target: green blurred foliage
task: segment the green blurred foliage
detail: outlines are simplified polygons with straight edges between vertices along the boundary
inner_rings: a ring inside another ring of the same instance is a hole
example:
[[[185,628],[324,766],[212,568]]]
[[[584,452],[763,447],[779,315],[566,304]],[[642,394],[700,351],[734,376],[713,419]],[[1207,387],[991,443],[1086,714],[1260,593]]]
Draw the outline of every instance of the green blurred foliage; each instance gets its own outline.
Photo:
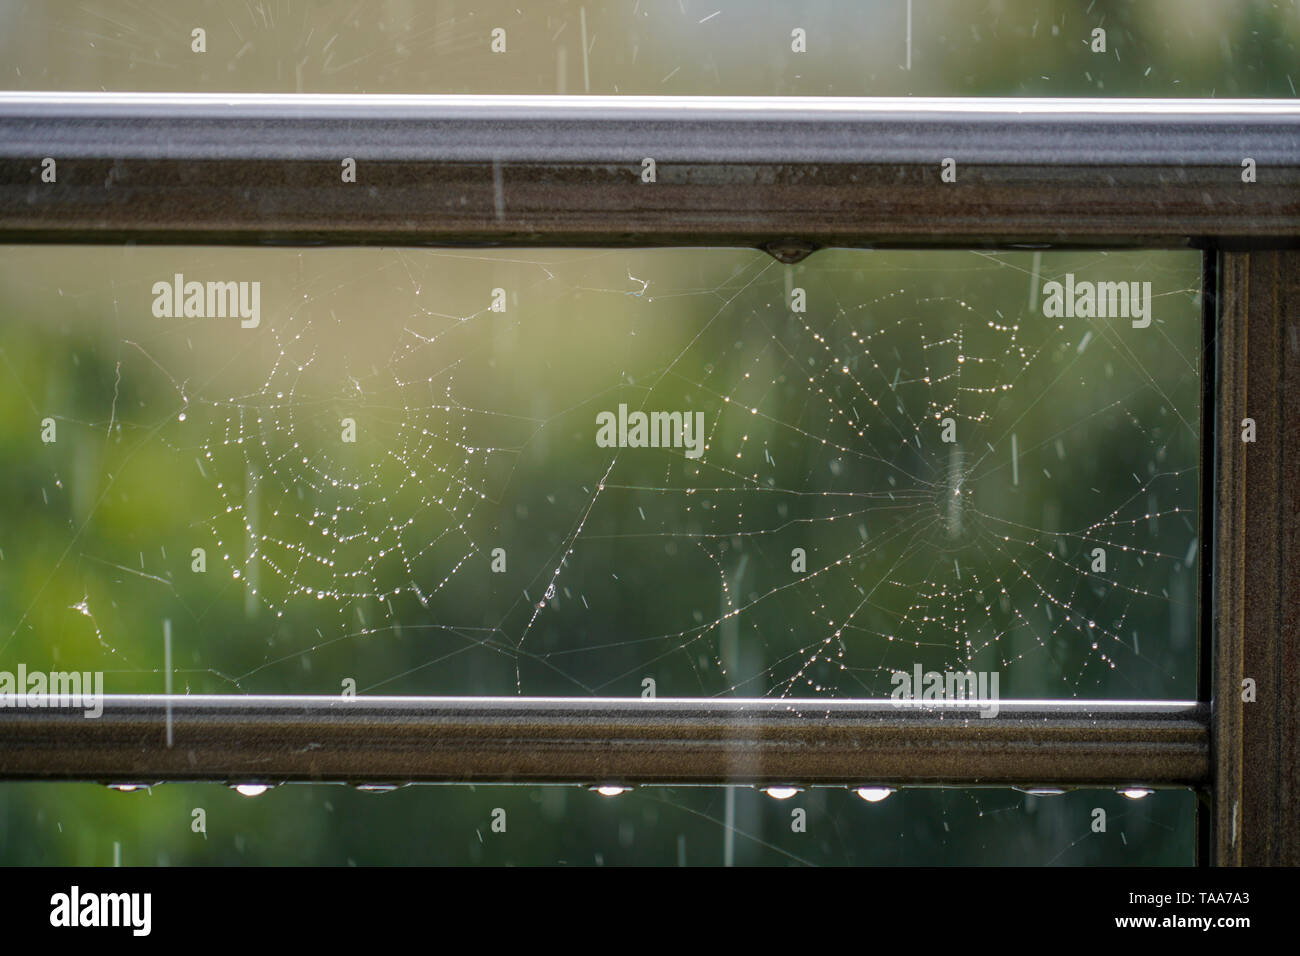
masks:
[[[957,0],[914,0],[908,60],[907,0],[807,0],[796,5],[769,0],[645,0],[611,3],[553,0],[531,3],[388,0],[359,6],[335,0],[320,2],[251,3],[228,9],[202,0],[94,0],[76,5],[0,2],[0,85],[14,89],[74,89],[356,93],[570,93],[663,95],[1011,96],[1294,97],[1300,16],[1294,4],[1280,0],[1005,0],[974,4]],[[206,29],[206,53],[192,53],[191,31]],[[506,52],[492,53],[492,30],[506,30]],[[806,32],[806,53],[792,52],[792,29]],[[1093,29],[1106,30],[1106,52],[1093,52]]]
[[[1003,697],[1194,697],[1199,404],[1199,257],[1194,253],[894,253],[827,250],[792,268],[748,250],[448,254],[432,250],[12,249],[4,268],[6,446],[3,615],[9,634],[4,656],[36,667],[105,670],[111,692],[158,692],[162,620],[172,621],[180,691],[336,694],[347,677],[364,693],[637,695],[650,675],[662,696],[888,696],[897,669],[1001,671]],[[1048,320],[1029,306],[1036,276],[1152,282],[1154,320],[1147,330],[1113,319]],[[262,326],[244,330],[235,319],[153,317],[151,287],[179,272],[191,277],[261,277]],[[708,444],[699,460],[674,449],[603,449],[594,442],[597,414],[619,408],[702,412]],[[511,290],[505,313],[489,309],[493,288]],[[805,288],[808,312],[789,312],[792,289]],[[1106,573],[1090,571],[1095,546],[1108,549]],[[493,549],[506,549],[506,572],[492,573]],[[58,441],[41,442],[44,419],[57,422]],[[806,571],[792,571],[794,548],[807,553]],[[195,548],[207,552],[204,573],[192,571]],[[356,422],[356,443],[343,441],[344,421]],[[960,440],[939,440],[949,416]]]
[[[1136,802],[1113,792],[1079,790],[1055,796],[1036,796],[1009,790],[901,790],[880,803],[868,804],[846,789],[813,789],[779,801],[751,788],[735,788],[732,837],[727,840],[727,792],[715,787],[647,788],[608,798],[576,787],[411,786],[390,793],[364,793],[345,786],[284,786],[250,799],[217,785],[167,785],[125,794],[88,784],[8,784],[0,789],[0,858],[10,865],[152,866],[157,865],[709,865],[835,866],[944,864],[969,866],[1080,865],[1191,866],[1196,796],[1187,791],[1159,791]],[[1093,832],[1091,826],[1096,808],[1106,812],[1106,832]],[[803,831],[794,831],[796,808],[805,811]],[[196,832],[196,809],[202,809],[206,833]],[[493,820],[504,820],[505,832],[493,831]]]

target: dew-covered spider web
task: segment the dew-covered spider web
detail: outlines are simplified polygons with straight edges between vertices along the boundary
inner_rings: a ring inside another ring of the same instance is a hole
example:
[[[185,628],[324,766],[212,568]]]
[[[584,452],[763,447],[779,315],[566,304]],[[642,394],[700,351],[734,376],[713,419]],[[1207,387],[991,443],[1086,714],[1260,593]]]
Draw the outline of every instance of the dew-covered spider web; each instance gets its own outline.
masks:
[[[1192,253],[821,251],[792,267],[750,250],[14,250],[3,268],[16,335],[4,345],[11,402],[37,423],[53,417],[59,436],[30,459],[29,508],[12,525],[26,538],[30,599],[16,602],[2,638],[112,673],[109,690],[156,690],[161,620],[169,620],[184,690],[335,693],[350,678],[361,692],[629,696],[888,696],[895,671],[997,671],[1003,697],[1194,697],[1199,556],[1200,258]],[[260,282],[260,319],[154,316],[151,287],[180,273],[186,281]],[[1150,282],[1149,323],[1123,316],[1045,316],[1045,285]],[[644,412],[654,443],[634,431]]]

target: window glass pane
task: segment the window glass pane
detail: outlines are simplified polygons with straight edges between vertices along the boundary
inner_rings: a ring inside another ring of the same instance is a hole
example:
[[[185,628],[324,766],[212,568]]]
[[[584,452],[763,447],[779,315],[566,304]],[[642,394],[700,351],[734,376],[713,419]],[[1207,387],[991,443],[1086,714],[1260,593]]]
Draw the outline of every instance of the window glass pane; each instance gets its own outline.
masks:
[[[222,786],[172,784],[127,794],[88,784],[10,784],[0,789],[0,861],[7,865],[300,865],[464,864],[677,865],[1034,865],[1185,866],[1193,864],[1195,794],[1187,790],[1161,790],[1135,801],[1114,792],[1084,790],[1042,797],[1009,790],[921,789],[898,791],[877,804],[865,802],[848,789],[813,789],[779,801],[751,788],[694,787],[637,789],[612,798],[574,787],[522,787],[412,786],[380,795],[342,786],[284,786],[250,799]]]
[[[1200,256],[1194,252],[820,252],[792,267],[754,250],[512,251],[11,247],[0,257],[0,439],[5,466],[0,512],[4,657],[36,670],[104,671],[107,692],[163,692],[164,630],[171,635],[177,692],[337,694],[348,679],[366,694],[641,696],[652,680],[657,696],[881,697],[899,689],[899,675],[975,672],[1000,697],[1195,698],[1199,541]]]
[[[193,0],[91,0],[73,5],[0,2],[0,86],[7,89],[313,93],[524,93],[684,95],[1294,97],[1300,16],[1295,3],[1153,0],[1141,3],[1084,4],[1068,0],[1016,0],[991,6],[949,0],[885,0],[853,4],[808,0],[797,6],[741,0],[577,4],[561,0],[477,0],[473,3],[392,1],[359,5],[338,0],[222,5]]]

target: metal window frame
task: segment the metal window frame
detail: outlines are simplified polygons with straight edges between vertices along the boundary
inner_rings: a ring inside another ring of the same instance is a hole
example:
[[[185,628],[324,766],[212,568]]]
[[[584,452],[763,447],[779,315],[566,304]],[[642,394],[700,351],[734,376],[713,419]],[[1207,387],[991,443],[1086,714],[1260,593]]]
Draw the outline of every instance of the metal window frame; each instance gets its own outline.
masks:
[[[1300,865],[1300,655],[1299,472],[1300,366],[1300,105],[1293,101],[376,96],[0,93],[0,242],[48,243],[751,246],[793,263],[821,247],[1201,248],[1206,266],[1202,497],[1201,689],[1199,702],[1003,701],[995,719],[955,706],[899,709],[884,701],[110,696],[99,720],[62,708],[0,710],[0,778],[146,783],[166,780],[403,782],[414,781],[884,785],[1194,786],[1211,799],[1201,819],[1200,862]],[[342,157],[358,161],[357,184],[340,183]],[[1240,442],[1241,418],[1256,419],[1258,442]],[[58,161],[58,183],[40,181],[42,158]],[[957,182],[943,182],[940,162],[955,159]],[[1242,182],[1244,159],[1256,161],[1257,182]],[[1246,677],[1256,681],[1256,701],[1241,699]],[[655,160],[655,182],[642,181],[644,159]]]

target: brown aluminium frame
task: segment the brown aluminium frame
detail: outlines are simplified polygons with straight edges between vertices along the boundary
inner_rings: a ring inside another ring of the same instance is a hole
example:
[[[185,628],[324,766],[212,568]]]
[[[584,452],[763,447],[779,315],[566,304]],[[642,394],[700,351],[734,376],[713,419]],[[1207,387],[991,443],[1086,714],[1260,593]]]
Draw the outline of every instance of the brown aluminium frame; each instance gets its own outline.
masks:
[[[1198,858],[1217,864],[1300,864],[1297,533],[1300,503],[1300,107],[1293,101],[711,99],[707,98],[260,96],[116,94],[0,94],[0,242],[517,245],[741,245],[793,262],[820,247],[1201,248],[1207,253],[1206,323],[1203,487],[1200,704],[1005,703],[998,719],[887,710],[878,702],[664,701],[373,699],[346,706],[325,698],[110,698],[99,722],[57,710],[0,712],[0,779],[250,779],[627,781],[1199,786],[1213,801]],[[360,184],[340,186],[339,161],[356,158]],[[58,185],[41,182],[42,158],[58,157]],[[1256,442],[1241,442],[1243,418],[1255,419]],[[954,159],[957,181],[945,182],[939,164]],[[653,184],[643,176],[645,158],[657,161]],[[1255,700],[1242,699],[1246,678],[1254,680]]]
[[[1222,253],[1220,257],[1220,303],[1217,328],[1218,403],[1215,430],[1216,512],[1214,568],[1214,645],[1212,744],[1214,771],[1213,862],[1222,865],[1300,865],[1300,585],[1300,253],[1293,249]],[[1244,419],[1255,421],[1255,442],[1243,442]],[[1243,684],[1254,681],[1253,701]]]

